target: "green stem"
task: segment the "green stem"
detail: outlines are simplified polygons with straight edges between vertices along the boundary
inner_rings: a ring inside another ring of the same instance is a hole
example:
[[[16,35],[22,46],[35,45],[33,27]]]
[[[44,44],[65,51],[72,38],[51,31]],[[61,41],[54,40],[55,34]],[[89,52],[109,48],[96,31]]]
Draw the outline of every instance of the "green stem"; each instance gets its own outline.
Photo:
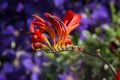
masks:
[[[90,53],[85,50],[83,52],[91,56],[99,58],[101,60],[108,65],[115,77],[117,74],[117,73],[111,64],[105,59],[101,56],[99,48],[97,51],[97,55],[90,54]]]
[[[102,60],[102,61],[108,65],[115,77],[117,74],[115,70],[112,65],[108,62],[107,62],[106,58],[105,60],[102,56],[97,57]]]

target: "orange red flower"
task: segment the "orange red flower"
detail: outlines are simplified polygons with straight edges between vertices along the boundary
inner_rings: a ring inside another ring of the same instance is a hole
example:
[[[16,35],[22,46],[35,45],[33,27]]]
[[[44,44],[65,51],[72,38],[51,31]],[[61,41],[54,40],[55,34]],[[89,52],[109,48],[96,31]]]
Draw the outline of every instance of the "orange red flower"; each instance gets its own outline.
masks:
[[[30,26],[30,31],[33,35],[32,36],[32,47],[33,49],[42,48],[54,48],[62,46],[65,46],[67,44],[72,44],[72,42],[70,38],[68,36],[73,29],[77,27],[80,23],[81,16],[79,15],[81,14],[77,14],[73,13],[73,11],[72,10],[68,10],[65,14],[63,18],[63,20],[56,16],[49,13],[44,13],[45,17],[48,19],[49,23],[45,21],[45,20],[40,17],[36,15],[32,15],[34,16],[34,18],[31,23]],[[48,37],[51,37],[52,39],[53,45],[48,39]],[[43,33],[47,33],[50,35],[48,36]]]

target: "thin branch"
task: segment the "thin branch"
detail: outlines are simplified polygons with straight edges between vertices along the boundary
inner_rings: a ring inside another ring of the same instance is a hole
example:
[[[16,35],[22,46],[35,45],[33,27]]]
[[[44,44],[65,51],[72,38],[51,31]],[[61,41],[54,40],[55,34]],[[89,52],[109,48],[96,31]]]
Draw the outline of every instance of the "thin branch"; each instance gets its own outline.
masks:
[[[100,53],[100,49],[97,49],[97,57],[102,60],[102,61],[108,65],[115,77],[117,74],[115,70],[111,64],[104,58],[102,56]]]
[[[97,49],[97,55],[91,54],[85,50],[83,52],[91,56],[99,58],[101,60],[108,65],[115,77],[117,74],[117,73],[111,64],[104,58],[102,56],[100,53],[100,49]]]

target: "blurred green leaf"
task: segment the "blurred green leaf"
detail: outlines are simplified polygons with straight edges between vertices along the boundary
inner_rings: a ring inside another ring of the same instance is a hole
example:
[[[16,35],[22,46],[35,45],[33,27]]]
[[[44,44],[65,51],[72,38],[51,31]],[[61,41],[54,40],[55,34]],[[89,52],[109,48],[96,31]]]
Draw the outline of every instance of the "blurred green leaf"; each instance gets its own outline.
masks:
[[[53,60],[55,57],[54,53],[48,53],[44,52],[45,55],[49,58]]]

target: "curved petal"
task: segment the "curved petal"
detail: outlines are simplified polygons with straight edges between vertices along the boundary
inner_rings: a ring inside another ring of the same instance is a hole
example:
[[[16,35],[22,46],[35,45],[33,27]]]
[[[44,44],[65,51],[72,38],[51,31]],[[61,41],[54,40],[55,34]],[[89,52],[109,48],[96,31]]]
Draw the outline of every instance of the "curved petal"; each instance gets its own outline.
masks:
[[[35,23],[37,19],[41,24],[45,24],[45,23],[44,19],[43,19],[38,16],[34,14],[32,16],[36,17],[32,20],[32,21],[30,25],[30,32],[33,33],[34,31],[34,24],[32,23]]]
[[[68,35],[71,31],[72,30],[78,26],[80,22],[80,18],[81,18],[80,14],[74,14],[72,10],[68,10],[64,16],[63,20],[67,27],[67,29]]]
[[[50,48],[51,46],[51,45],[47,38],[44,34],[41,34],[41,36],[39,36],[43,41],[47,43]]]
[[[33,33],[34,33],[34,24],[32,23],[34,23],[36,19],[34,18],[31,23],[30,26],[30,32]]]
[[[51,45],[46,36],[42,34],[40,35],[33,35],[32,40],[32,42],[37,43],[37,42],[42,43],[43,42],[47,43],[50,48],[51,46]]]
[[[65,36],[63,41],[62,42],[62,46],[66,45],[65,44],[65,42],[69,33],[75,28],[79,25],[81,16],[79,15],[81,14],[74,14],[72,10],[68,10],[64,16],[63,20],[65,24],[67,27],[67,33],[64,34],[64,36]]]
[[[45,20],[40,17],[34,14],[31,16],[34,16],[36,19],[36,21],[32,22],[33,24],[37,26],[37,27],[46,31],[49,33],[53,40],[54,45],[55,47],[56,42],[56,38],[54,37],[56,37],[54,29],[53,30],[50,26],[49,28],[48,24],[44,21]]]
[[[44,19],[43,19],[40,17],[34,14],[31,16],[33,16],[40,22],[44,24],[45,23]]]
[[[64,23],[68,26],[68,25],[72,19],[74,14],[72,10],[68,10],[65,14],[63,19]]]
[[[48,13],[43,14],[47,17],[50,22],[55,28],[58,34],[58,42],[57,46],[60,47],[62,38],[64,36],[63,31],[67,30],[66,29],[66,28],[63,22],[57,17]]]
[[[46,49],[47,47],[45,44],[32,42],[31,46],[33,50],[34,49],[38,49],[39,48]]]
[[[38,37],[39,40],[43,40],[42,41],[47,43],[49,47],[50,45],[51,47],[51,45],[47,38],[43,33],[42,35],[42,30],[41,29],[37,29],[40,31],[38,33],[36,29],[36,33],[35,33]]]
[[[68,25],[68,34],[75,28],[80,24],[80,18],[81,18],[80,14],[74,14],[72,19]]]
[[[42,29],[48,32],[52,38],[53,39],[54,47],[56,44],[56,37],[54,29],[47,25],[47,23],[45,24],[44,25],[39,22],[35,22],[34,25],[38,26],[38,28]]]
[[[42,31],[44,31],[40,29],[36,29],[33,34],[32,38],[32,42],[38,43],[37,42],[41,43],[44,42],[48,44],[48,46],[52,46],[51,45],[46,36],[42,34]]]

